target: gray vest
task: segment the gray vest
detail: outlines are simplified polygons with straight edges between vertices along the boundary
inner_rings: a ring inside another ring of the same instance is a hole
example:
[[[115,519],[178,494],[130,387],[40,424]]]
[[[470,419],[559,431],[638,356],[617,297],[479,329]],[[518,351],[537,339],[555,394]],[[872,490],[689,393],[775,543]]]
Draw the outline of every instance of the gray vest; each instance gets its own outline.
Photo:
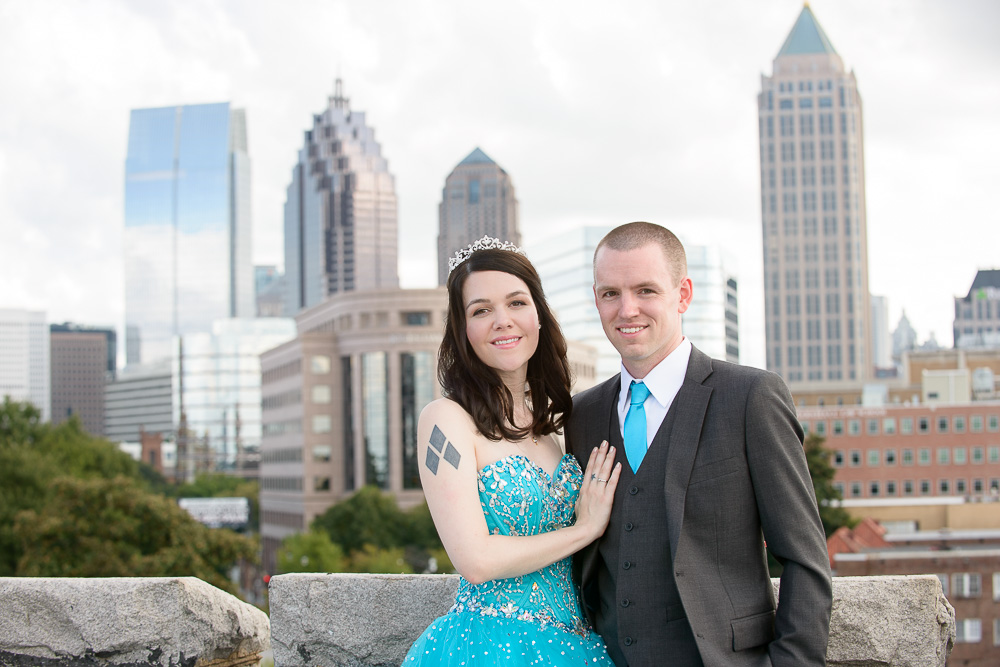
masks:
[[[597,575],[600,603],[596,616],[596,630],[605,640],[610,655],[618,667],[668,664],[672,667],[701,667],[702,662],[674,580],[667,526],[667,512],[664,488],[664,474],[675,412],[669,411],[644,458],[638,472],[634,474],[626,458],[617,415],[614,407],[608,441],[616,446],[616,459],[623,464],[610,522],[600,542]]]

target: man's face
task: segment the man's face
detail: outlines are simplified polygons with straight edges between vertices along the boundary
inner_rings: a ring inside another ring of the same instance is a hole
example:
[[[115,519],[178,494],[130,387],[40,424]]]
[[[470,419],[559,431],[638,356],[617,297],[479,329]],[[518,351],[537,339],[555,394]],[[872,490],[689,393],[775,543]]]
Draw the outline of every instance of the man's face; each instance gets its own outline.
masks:
[[[619,251],[606,247],[602,247],[595,258],[595,299],[605,333],[620,354],[627,370],[637,379],[642,378],[680,344],[682,339],[681,316],[689,307],[692,296],[692,282],[687,276],[683,277],[678,285],[674,284],[665,254],[659,245],[651,243],[633,250]]]

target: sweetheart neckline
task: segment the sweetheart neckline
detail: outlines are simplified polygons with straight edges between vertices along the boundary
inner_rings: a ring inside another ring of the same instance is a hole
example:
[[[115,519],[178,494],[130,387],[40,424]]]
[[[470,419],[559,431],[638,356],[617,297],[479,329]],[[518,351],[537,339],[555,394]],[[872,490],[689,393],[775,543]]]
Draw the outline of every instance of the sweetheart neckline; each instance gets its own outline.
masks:
[[[510,459],[522,459],[526,461],[533,467],[544,474],[550,483],[551,483],[555,476],[562,467],[567,458],[574,459],[573,455],[567,452],[561,456],[553,472],[550,474],[539,464],[527,456],[519,453],[510,454],[487,464],[478,471],[478,477],[482,477],[487,470],[494,468],[499,464]]]

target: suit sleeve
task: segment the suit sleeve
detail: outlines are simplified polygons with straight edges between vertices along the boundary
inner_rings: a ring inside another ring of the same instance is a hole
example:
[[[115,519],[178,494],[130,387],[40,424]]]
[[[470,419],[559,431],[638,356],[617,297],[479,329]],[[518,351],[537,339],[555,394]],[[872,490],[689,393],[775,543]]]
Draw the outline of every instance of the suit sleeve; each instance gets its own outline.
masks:
[[[825,665],[832,600],[832,586],[825,536],[819,516],[817,503],[802,444],[803,434],[794,411],[791,395],[783,381],[774,373],[762,373],[751,388],[747,403],[746,426],[747,455],[763,533],[769,550],[783,567],[775,623],[775,638],[769,647],[772,665]]]

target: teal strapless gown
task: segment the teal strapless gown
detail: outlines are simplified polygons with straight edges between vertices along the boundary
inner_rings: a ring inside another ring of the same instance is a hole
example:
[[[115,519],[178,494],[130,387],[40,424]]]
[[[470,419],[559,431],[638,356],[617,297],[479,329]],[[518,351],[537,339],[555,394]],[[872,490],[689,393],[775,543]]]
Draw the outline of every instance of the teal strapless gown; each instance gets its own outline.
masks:
[[[434,621],[414,643],[404,661],[404,665],[596,665],[613,666],[600,637],[592,631],[581,613],[571,574],[571,558],[566,558],[536,572],[508,579],[494,580],[474,585],[461,578],[453,609]],[[518,455],[509,456],[485,467],[478,477],[479,494],[488,527],[493,535],[533,535],[558,529],[573,524],[575,506],[582,480],[582,472],[574,457],[567,454],[560,461],[552,477],[528,458]]]

